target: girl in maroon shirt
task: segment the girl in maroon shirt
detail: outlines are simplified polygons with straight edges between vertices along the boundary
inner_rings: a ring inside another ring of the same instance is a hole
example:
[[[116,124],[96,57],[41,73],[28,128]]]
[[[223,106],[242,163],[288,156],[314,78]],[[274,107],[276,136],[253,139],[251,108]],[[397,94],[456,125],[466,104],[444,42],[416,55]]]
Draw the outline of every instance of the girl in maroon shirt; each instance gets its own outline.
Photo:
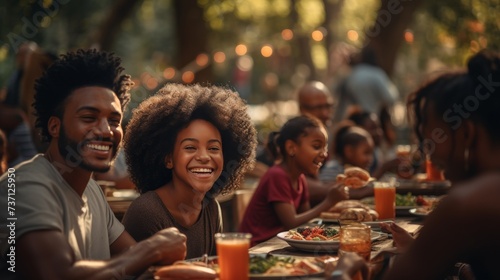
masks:
[[[240,229],[243,232],[248,232],[252,234],[252,246],[271,238],[280,232],[297,227],[318,216],[321,212],[326,211],[337,202],[347,198],[344,189],[336,186],[331,188],[323,202],[312,208],[309,203],[309,194],[305,175],[317,176],[319,169],[327,156],[327,133],[320,121],[309,116],[299,116],[288,121],[281,129],[277,137],[269,137],[275,140],[268,143],[268,148],[278,152],[281,160],[267,171],[262,177],[245,213]]]

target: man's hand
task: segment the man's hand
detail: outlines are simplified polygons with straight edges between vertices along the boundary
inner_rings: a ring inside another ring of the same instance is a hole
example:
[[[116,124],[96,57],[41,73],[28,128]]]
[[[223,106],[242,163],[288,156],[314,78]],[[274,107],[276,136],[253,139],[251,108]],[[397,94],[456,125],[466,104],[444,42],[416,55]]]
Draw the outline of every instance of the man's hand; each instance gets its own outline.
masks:
[[[179,232],[177,228],[172,227],[170,228],[164,229],[158,232],[149,239],[153,247],[158,247],[158,249],[161,253],[161,265],[168,265],[173,263],[176,261],[185,259],[186,255],[186,236]]]

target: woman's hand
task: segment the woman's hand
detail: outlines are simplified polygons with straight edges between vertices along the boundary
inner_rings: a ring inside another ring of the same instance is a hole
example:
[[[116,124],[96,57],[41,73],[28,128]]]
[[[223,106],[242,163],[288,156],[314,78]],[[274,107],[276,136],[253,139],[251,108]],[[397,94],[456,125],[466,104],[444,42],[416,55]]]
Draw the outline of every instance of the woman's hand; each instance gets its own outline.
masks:
[[[405,230],[399,226],[395,223],[381,223],[380,226],[383,231],[392,234],[392,237],[397,248],[399,248],[403,250],[406,250],[411,244],[414,240],[414,238]]]

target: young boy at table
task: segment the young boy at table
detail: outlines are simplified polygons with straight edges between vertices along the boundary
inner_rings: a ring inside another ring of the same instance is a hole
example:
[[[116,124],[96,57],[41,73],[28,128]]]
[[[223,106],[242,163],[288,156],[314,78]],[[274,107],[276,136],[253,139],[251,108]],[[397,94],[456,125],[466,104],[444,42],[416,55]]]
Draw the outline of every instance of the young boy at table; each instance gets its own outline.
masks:
[[[134,112],[128,126],[124,141],[125,153],[132,179],[142,195],[134,200],[125,214],[123,222],[128,232],[138,240],[143,240],[153,235],[161,229],[174,226],[187,236],[187,258],[201,257],[203,254],[216,255],[214,234],[222,231],[222,222],[220,206],[214,198],[219,194],[226,194],[240,186],[245,172],[250,168],[255,158],[256,132],[247,111],[246,103],[236,93],[229,89],[215,86],[168,84],[155,95],[142,102]]]
[[[94,171],[107,171],[119,148],[122,136],[121,124],[123,112],[130,98],[129,90],[133,84],[129,75],[119,75],[123,70],[120,59],[108,53],[94,50],[79,50],[64,55],[49,68],[37,82],[34,106],[37,115],[36,126],[40,129],[43,140],[50,142],[47,151],[11,169],[0,178],[0,222],[0,242],[1,248],[0,279],[104,279],[125,278],[140,274],[153,264],[163,263],[168,264],[184,258],[186,237],[174,228],[165,229],[146,241],[137,244],[116,218],[111,210],[101,189],[91,177]]]
[[[271,140],[268,144],[270,149],[279,151],[282,160],[277,164],[271,167],[261,179],[245,212],[243,220],[239,230],[243,232],[248,232],[252,234],[252,246],[273,237],[280,232],[297,227],[318,216],[321,212],[326,211],[338,201],[348,198],[343,187],[336,186],[330,188],[327,195],[322,202],[312,209],[309,202],[309,192],[305,175],[316,176],[326,156],[327,144],[327,134],[321,122],[315,118],[304,116],[300,116],[287,121],[281,129],[275,143]]]

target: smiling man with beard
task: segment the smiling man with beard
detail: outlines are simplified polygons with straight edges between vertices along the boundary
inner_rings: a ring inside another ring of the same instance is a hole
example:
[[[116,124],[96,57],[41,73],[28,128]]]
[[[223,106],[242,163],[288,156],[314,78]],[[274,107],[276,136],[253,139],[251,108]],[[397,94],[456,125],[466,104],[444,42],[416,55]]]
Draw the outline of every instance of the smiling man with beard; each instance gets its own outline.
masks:
[[[130,98],[129,90],[134,85],[129,75],[122,75],[121,60],[109,53],[92,50],[80,50],[64,55],[49,68],[37,82],[34,106],[37,118],[36,126],[40,131],[43,140],[49,142],[47,151],[9,170],[0,179],[0,210],[0,279],[121,279],[140,274],[150,266],[159,263],[169,264],[186,256],[186,237],[175,228],[164,229],[145,241],[137,243],[124,229],[111,210],[101,189],[91,177],[94,171],[108,171],[120,145],[123,134],[121,123],[125,108]]]

